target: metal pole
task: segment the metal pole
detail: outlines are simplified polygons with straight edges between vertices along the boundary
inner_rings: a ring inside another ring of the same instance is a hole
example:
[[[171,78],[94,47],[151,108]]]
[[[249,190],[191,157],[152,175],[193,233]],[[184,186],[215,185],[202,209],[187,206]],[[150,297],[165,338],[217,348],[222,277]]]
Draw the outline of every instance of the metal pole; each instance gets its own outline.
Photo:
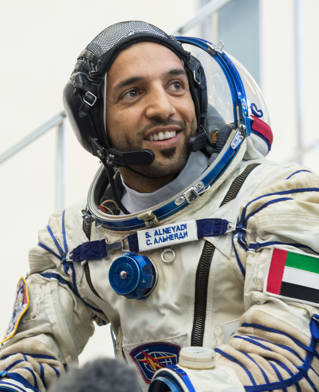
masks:
[[[315,149],[319,148],[319,139],[317,139],[309,144],[303,146],[302,150],[298,148],[294,154],[287,160],[288,162],[293,161],[300,161],[305,154]]]
[[[296,148],[301,152],[298,156],[298,162],[302,164],[304,155],[303,152],[305,151],[304,147],[303,132],[303,125],[304,99],[303,88],[304,84],[303,77],[303,15],[303,9],[302,0],[295,0],[295,31],[296,49],[295,53],[296,71],[296,118],[297,134],[296,141],[297,145]]]
[[[4,152],[0,156],[0,164],[1,164],[10,158],[18,152],[23,149],[52,128],[57,126],[63,121],[66,116],[64,112],[61,112],[53,117],[48,121],[22,139],[17,143]]]
[[[213,41],[212,34],[213,36],[212,29],[212,15],[210,14],[201,22],[200,27],[200,31],[199,36],[204,39],[206,39],[210,41]],[[201,8],[208,4],[211,1],[209,0],[200,0],[200,4]]]
[[[232,0],[211,0],[210,2],[203,7],[198,11],[195,14],[190,20],[181,26],[178,29],[177,28],[173,34],[177,35],[179,34],[183,34],[190,30],[193,27],[198,24],[203,20],[216,11]]]
[[[65,123],[63,120],[58,126],[57,132],[56,153],[56,195],[55,199],[56,209],[60,210],[64,208],[65,191],[65,166],[66,161],[65,146]]]

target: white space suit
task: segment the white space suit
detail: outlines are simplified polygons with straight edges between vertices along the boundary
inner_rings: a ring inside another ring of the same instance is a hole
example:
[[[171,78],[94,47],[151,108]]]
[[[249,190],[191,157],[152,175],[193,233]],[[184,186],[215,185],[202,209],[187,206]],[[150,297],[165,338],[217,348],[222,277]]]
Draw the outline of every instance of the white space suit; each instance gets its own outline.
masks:
[[[113,215],[99,210],[95,190],[103,173],[99,172],[90,191],[87,204],[74,206],[51,216],[48,226],[39,232],[39,244],[30,251],[28,276],[19,282],[14,311],[0,354],[0,390],[27,391],[45,391],[50,382],[63,372],[65,365],[76,359],[94,330],[93,322],[100,324],[111,323],[115,336],[116,353],[138,369],[144,391],[160,380],[176,385],[174,391],[221,392],[282,390],[287,391],[319,391],[319,360],[318,351],[319,329],[319,284],[319,177],[308,169],[292,164],[275,164],[266,160],[270,139],[266,134],[252,131],[246,139],[239,124],[243,118],[249,128],[251,119],[241,89],[230,105],[231,120],[222,112],[223,117],[227,123],[234,121],[236,129],[231,132],[223,148],[197,180],[163,203],[129,215]],[[201,347],[214,351],[215,356],[204,356]],[[83,224],[82,209],[89,209]],[[217,91],[217,100],[211,104],[216,107],[221,96]],[[160,37],[168,45],[170,40]],[[233,84],[239,79],[236,73]],[[221,81],[220,75],[213,80]]]
[[[115,250],[106,258],[79,263],[70,263],[60,255],[87,241],[82,225],[81,206],[76,206],[50,217],[49,226],[39,233],[40,245],[30,251],[30,271],[26,280],[29,288],[30,306],[27,313],[22,317],[17,333],[3,344],[1,369],[7,373],[0,382],[0,386],[12,386],[14,390],[45,390],[45,386],[62,371],[64,364],[76,359],[93,331],[92,320],[98,323],[111,322],[115,333],[117,354],[134,363],[141,373],[145,391],[155,371],[170,363],[177,363],[179,348],[197,344],[216,349],[215,367],[207,370],[187,370],[196,391],[217,391],[270,390],[271,385],[277,389],[311,391],[319,388],[319,364],[317,350],[318,328],[316,318],[317,308],[303,300],[286,298],[266,293],[265,285],[274,248],[281,248],[294,252],[305,251],[313,255],[319,252],[319,178],[308,170],[292,165],[277,165],[261,159],[245,159],[255,155],[253,143],[242,145],[240,153],[211,189],[179,213],[163,222],[165,225],[206,218],[222,218],[236,224],[225,234],[144,252],[154,264],[158,275],[156,285],[148,297],[142,300],[129,299],[116,293],[110,286],[108,275],[111,264],[123,251]],[[260,163],[248,176],[234,199],[220,206],[234,179],[253,163]],[[113,231],[92,225],[91,241],[106,238],[111,244],[129,233]],[[206,276],[198,277],[199,261],[207,256],[209,263]],[[319,259],[312,258],[312,263],[318,263]],[[204,305],[204,314],[199,313]]]

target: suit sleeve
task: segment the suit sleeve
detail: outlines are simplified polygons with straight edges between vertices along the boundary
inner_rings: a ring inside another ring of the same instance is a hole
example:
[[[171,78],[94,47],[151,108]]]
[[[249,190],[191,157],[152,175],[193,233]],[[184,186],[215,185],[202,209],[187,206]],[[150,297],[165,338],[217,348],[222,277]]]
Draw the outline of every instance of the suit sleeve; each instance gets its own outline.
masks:
[[[317,391],[319,387],[319,366],[318,355],[319,305],[318,296],[319,288],[313,289],[308,279],[298,279],[304,271],[307,278],[310,271],[315,271],[312,277],[316,280],[319,276],[319,195],[319,182],[318,177],[305,170],[295,170],[251,198],[242,209],[237,229],[233,237],[234,255],[244,277],[244,304],[246,310],[241,319],[241,325],[228,344],[217,348],[218,357],[217,364],[232,368],[247,392],[276,390]],[[296,261],[289,270],[287,255]],[[309,265],[306,272],[306,261]]]
[[[96,309],[82,298],[78,288],[82,276],[77,276],[74,266],[68,263],[67,257],[69,242],[72,233],[81,241],[80,228],[71,228],[77,223],[70,212],[58,214],[52,216],[47,227],[39,232],[39,244],[30,251],[30,272],[26,278],[21,281],[15,302],[13,315],[7,332],[2,344],[0,355],[0,388],[10,388],[15,391],[45,391],[51,382],[63,372],[66,365],[76,359],[94,330],[92,320]]]

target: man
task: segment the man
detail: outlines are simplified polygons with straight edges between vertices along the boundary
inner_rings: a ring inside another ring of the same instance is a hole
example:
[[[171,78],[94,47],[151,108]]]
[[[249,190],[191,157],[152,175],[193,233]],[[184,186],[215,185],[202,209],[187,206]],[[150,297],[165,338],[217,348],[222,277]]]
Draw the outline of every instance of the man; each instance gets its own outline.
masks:
[[[156,27],[144,22],[133,21],[115,24],[102,31],[81,54],[64,92],[65,105],[77,137],[86,149],[100,158],[102,165],[90,188],[86,204],[55,213],[39,236],[39,245],[30,251],[30,270],[27,279],[19,281],[15,311],[3,343],[0,390],[44,391],[65,366],[76,359],[93,331],[92,322],[99,324],[111,323],[115,338],[116,353],[138,368],[143,389],[153,391],[258,391],[283,390],[316,391],[319,385],[318,341],[319,337],[318,290],[319,178],[309,170],[293,165],[278,165],[264,160],[272,140],[266,109],[260,91],[251,77],[240,64],[213,45],[199,39],[169,37]]]

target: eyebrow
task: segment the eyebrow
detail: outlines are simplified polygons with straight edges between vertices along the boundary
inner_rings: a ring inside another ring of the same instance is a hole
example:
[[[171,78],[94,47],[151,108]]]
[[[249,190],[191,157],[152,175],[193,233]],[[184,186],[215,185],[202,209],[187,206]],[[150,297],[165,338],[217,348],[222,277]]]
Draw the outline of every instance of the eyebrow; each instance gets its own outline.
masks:
[[[145,80],[145,77],[135,76],[123,80],[116,85],[115,85],[113,89],[117,90]],[[169,71],[164,75],[167,76],[176,76],[185,75],[186,77],[186,73],[184,69],[177,68]]]
[[[120,89],[124,87],[126,87],[135,83],[137,83],[143,80],[145,78],[136,76],[137,77],[133,77],[126,79],[125,79],[116,85],[115,84],[114,89]]]

